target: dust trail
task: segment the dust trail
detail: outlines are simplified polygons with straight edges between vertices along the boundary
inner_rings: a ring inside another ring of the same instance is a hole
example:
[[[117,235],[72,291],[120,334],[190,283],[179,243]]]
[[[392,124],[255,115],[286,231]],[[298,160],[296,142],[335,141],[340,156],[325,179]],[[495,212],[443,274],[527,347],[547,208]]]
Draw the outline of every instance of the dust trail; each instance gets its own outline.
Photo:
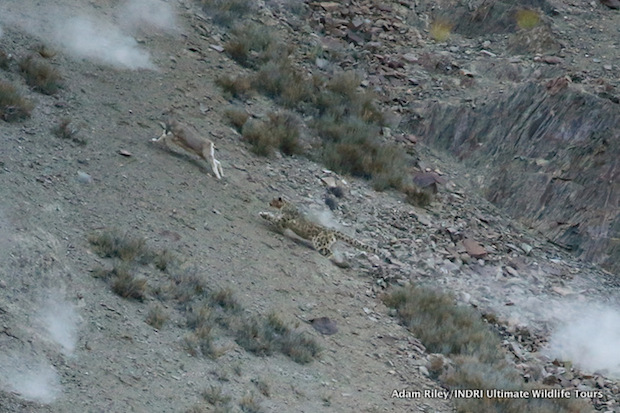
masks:
[[[61,394],[61,389],[58,375],[53,367],[44,361],[34,359],[27,356],[13,353],[0,355],[0,388],[9,391],[17,393],[19,397],[32,401],[48,404],[55,400]]]
[[[106,22],[87,16],[77,16],[56,24],[53,31],[53,38],[65,49],[71,54],[96,61],[100,61],[114,66],[132,69],[154,69],[155,67],[151,61],[149,53],[139,47],[135,39],[122,33],[119,28]]]
[[[78,329],[80,318],[74,306],[70,303],[64,300],[57,294],[53,294],[46,300],[39,313],[39,319],[48,337],[53,341],[61,346],[62,353],[70,356],[73,352],[77,341]]]
[[[0,22],[4,25],[14,25],[73,56],[107,64],[118,68],[139,69],[156,69],[149,53],[131,36],[139,31],[155,34],[177,31],[175,10],[172,6],[159,0],[128,0],[117,7],[106,10],[79,11],[71,8],[52,5],[43,5],[34,7],[26,2],[0,5]],[[114,22],[114,14],[118,23]]]
[[[614,378],[620,378],[620,322],[620,309],[616,308],[593,305],[588,306],[581,304],[572,307],[573,313],[569,318],[560,323],[551,336],[545,353],[551,357],[563,360],[570,360],[580,369],[589,372],[594,372],[598,371]]]
[[[172,6],[160,0],[129,0],[117,8],[117,13],[120,26],[126,31],[130,33],[134,33],[138,30],[150,32],[172,32],[177,31],[176,15]]]

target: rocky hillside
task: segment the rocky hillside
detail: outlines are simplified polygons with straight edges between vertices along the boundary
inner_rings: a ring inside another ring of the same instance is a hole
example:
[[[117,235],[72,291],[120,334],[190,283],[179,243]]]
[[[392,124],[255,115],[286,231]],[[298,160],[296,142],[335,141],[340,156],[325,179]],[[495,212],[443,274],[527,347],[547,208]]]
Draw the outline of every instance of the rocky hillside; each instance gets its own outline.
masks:
[[[302,2],[288,0],[244,1],[194,0],[58,1],[51,5],[33,1],[7,0],[0,4],[0,408],[8,412],[299,411],[316,412],[487,411],[620,412],[618,333],[618,121],[618,2],[502,1],[355,0]],[[279,213],[269,202],[280,195],[293,202],[307,221],[380,250],[378,255],[337,242],[333,260],[313,250],[311,240],[300,240],[260,219],[259,212]],[[183,123],[187,135],[202,136],[206,150],[158,143],[164,113]],[[217,180],[209,163],[211,143],[225,175]],[[470,397],[452,390],[492,390],[484,397]]]

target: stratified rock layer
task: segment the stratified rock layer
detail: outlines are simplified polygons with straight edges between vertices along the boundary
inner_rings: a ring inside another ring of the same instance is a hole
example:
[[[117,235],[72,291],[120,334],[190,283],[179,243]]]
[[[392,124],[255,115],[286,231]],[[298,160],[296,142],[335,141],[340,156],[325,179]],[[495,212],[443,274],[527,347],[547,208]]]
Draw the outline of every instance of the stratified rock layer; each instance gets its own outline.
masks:
[[[484,191],[487,198],[546,235],[550,241],[606,268],[616,272],[620,271],[620,181],[619,177],[620,155],[620,104],[582,91],[567,79],[559,78],[542,85],[531,83],[522,85],[491,98],[474,108],[470,105],[449,105],[437,103],[421,111],[422,120],[413,126],[429,145],[448,150],[480,171],[485,171]]]

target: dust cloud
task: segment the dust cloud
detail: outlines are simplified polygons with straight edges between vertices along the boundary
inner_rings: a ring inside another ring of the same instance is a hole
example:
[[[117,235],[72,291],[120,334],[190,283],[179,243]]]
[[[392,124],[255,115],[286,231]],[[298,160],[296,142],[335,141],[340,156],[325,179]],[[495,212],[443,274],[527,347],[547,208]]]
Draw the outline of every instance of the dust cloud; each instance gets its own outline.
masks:
[[[138,30],[150,32],[175,32],[177,29],[176,14],[172,6],[160,0],[129,0],[120,6],[117,13],[120,25],[127,33],[134,33]]]
[[[22,355],[18,354],[4,354],[0,356],[0,388],[16,393],[22,398],[28,400],[46,404],[54,401],[61,394],[61,389],[58,375],[55,370],[49,363]]]
[[[56,296],[51,296],[45,303],[41,309],[38,317],[49,339],[60,345],[62,353],[66,355],[71,355],[75,348],[76,343],[80,318],[74,306],[70,303],[61,299]]]
[[[550,337],[545,353],[553,358],[572,361],[576,367],[587,372],[600,372],[615,378],[620,378],[620,322],[620,309],[616,308],[591,305],[578,304],[572,307],[573,313],[570,317],[559,324]]]
[[[119,68],[135,69],[156,69],[149,52],[132,36],[140,32],[151,35],[175,32],[177,29],[175,12],[172,6],[159,0],[126,0],[115,8],[107,10],[78,10],[71,8],[52,5],[45,6],[28,4],[30,2],[21,2],[9,5],[0,6],[0,21],[5,25],[15,25],[35,36],[51,43],[54,47],[75,57],[103,63]]]
[[[134,69],[155,69],[148,51],[141,49],[135,39],[122,33],[118,27],[107,22],[86,16],[81,16],[68,19],[62,23],[56,24],[51,35],[62,49],[77,57],[82,57],[90,60],[102,62],[113,66]]]

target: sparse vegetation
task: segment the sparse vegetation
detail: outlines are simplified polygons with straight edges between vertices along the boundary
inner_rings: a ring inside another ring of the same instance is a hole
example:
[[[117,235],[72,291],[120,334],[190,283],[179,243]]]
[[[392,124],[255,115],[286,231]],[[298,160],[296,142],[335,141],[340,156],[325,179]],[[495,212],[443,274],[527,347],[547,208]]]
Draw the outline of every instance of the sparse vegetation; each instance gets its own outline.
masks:
[[[274,99],[288,108],[302,108],[304,103],[311,102],[314,98],[313,92],[307,81],[298,71],[293,68],[288,60],[284,59],[279,61],[269,61],[262,65],[258,71],[254,76],[252,82],[254,88],[269,97]]]
[[[167,321],[169,317],[164,307],[160,304],[153,304],[149,309],[147,316],[146,323],[159,330],[160,330]]]
[[[9,56],[2,50],[0,50],[0,69],[5,70],[6,70],[9,68],[10,60]]]
[[[225,75],[218,77],[215,81],[216,85],[220,87],[227,94],[234,98],[246,98],[250,95],[252,88],[250,80],[247,76],[241,75],[234,76],[230,75]]]
[[[239,132],[241,132],[243,127],[249,118],[249,114],[245,110],[233,108],[230,108],[225,111],[225,115],[228,120],[233,127]]]
[[[200,305],[191,306],[186,313],[186,327],[191,330],[196,330],[200,328],[207,327],[211,328],[213,325],[213,320],[210,307],[204,304]]]
[[[255,384],[255,385],[261,394],[262,394],[266,397],[270,397],[270,389],[269,385],[265,380],[261,379],[255,379],[251,381]]]
[[[224,288],[213,293],[209,296],[211,304],[218,306],[226,311],[233,312],[239,312],[241,308],[240,304],[238,302],[234,296],[232,290],[229,288]]]
[[[260,121],[248,120],[244,125],[242,129],[242,135],[246,141],[250,143],[252,151],[257,154],[263,156],[268,156],[272,154],[274,148],[278,148],[284,155],[293,155],[301,152],[301,148],[299,142],[299,124],[295,117],[289,112],[280,112],[278,113],[269,113],[267,121]]]
[[[421,207],[425,207],[429,205],[432,200],[432,196],[426,191],[419,189],[412,185],[404,187],[403,192],[405,193],[407,202],[415,206]]]
[[[208,289],[206,281],[198,272],[196,268],[185,268],[183,269],[179,269],[171,274],[170,278],[170,282],[168,290],[172,297],[178,302],[183,305],[188,304],[195,300],[205,297],[208,293]]]
[[[292,330],[275,314],[271,312],[265,320],[257,317],[248,317],[241,319],[236,331],[236,340],[238,344],[248,351],[258,355],[270,355],[275,351],[279,351],[288,356],[297,363],[306,364],[312,361],[320,352],[320,348],[314,339],[310,338],[303,334]]]
[[[103,258],[119,258],[123,261],[131,261],[147,253],[145,246],[145,240],[141,238],[130,237],[127,233],[123,234],[118,229],[109,229],[98,233],[93,233],[89,235],[88,240],[97,254]]]
[[[263,29],[254,23],[239,27],[226,48],[229,55],[238,62],[247,67],[258,68],[250,78],[251,87],[286,107],[295,109],[313,116],[312,126],[323,140],[323,146],[305,154],[321,161],[336,172],[349,174],[371,180],[375,189],[384,190],[390,188],[404,190],[403,180],[408,168],[406,157],[396,145],[382,143],[378,137],[384,121],[383,115],[374,103],[375,99],[373,94],[360,89],[361,78],[352,71],[345,71],[327,79],[320,76],[306,77],[292,65],[288,58],[291,51]],[[228,111],[227,115],[232,125],[239,129],[255,154],[262,156],[270,156],[275,148],[288,155],[304,153],[299,142],[299,126],[290,113],[271,114],[268,121],[250,120],[241,113]],[[236,96],[241,96],[248,91],[247,79],[228,77],[217,80],[224,92]]]
[[[68,118],[63,118],[57,126],[52,129],[53,134],[59,138],[69,140],[85,146],[86,142],[87,141],[79,136],[80,128],[73,122]]]
[[[398,289],[384,299],[385,304],[396,309],[400,318],[416,337],[421,340],[430,352],[448,355],[476,355],[481,361],[497,361],[503,357],[499,348],[499,339],[490,331],[488,327],[472,309],[462,306],[457,306],[451,296],[428,288],[420,287],[411,287],[403,289]]]
[[[429,35],[434,41],[439,43],[444,42],[448,39],[451,33],[452,29],[454,25],[446,19],[436,19],[431,23],[429,31]]]
[[[345,173],[371,180],[377,189],[381,190],[390,187],[400,189],[402,184],[402,176],[406,169],[405,160],[401,152],[397,147],[380,143],[376,137],[378,133],[378,127],[368,123],[357,117],[349,117],[339,120],[332,116],[324,116],[317,121],[314,126],[318,131],[324,142],[321,158],[326,166],[340,173]]]
[[[30,117],[31,111],[33,107],[32,103],[22,97],[19,93],[16,88],[9,83],[0,80],[0,118],[8,122],[21,120]]]
[[[19,69],[27,84],[37,91],[44,94],[51,95],[57,93],[61,86],[61,78],[58,72],[51,66],[31,56],[28,56],[19,61]]]
[[[229,404],[231,400],[231,397],[223,394],[221,387],[210,386],[210,388],[206,389],[202,392],[202,396],[206,402],[214,406],[223,406]]]
[[[154,257],[154,261],[155,267],[162,271],[167,271],[172,265],[178,265],[178,260],[176,256],[172,253],[166,249],[164,249]]]
[[[281,111],[283,112],[271,113],[268,115],[269,119],[267,126],[267,131],[274,139],[279,150],[284,154],[289,156],[300,153],[301,149],[299,145],[299,123],[294,115],[289,112]]]
[[[252,393],[246,395],[240,400],[239,405],[243,413],[260,413],[263,411],[260,402],[256,396]]]
[[[225,45],[225,50],[231,58],[243,66],[256,68],[262,63],[272,60],[280,60],[282,55],[287,49],[277,42],[271,30],[267,27],[252,22],[250,23],[236,27],[232,32],[232,38]]]
[[[56,55],[56,51],[55,51],[47,45],[42,43],[40,44],[39,44],[35,47],[35,51],[42,57],[46,59],[52,58]]]
[[[199,0],[198,3],[202,6],[203,10],[211,16],[213,20],[213,22],[221,26],[225,26],[230,27],[235,22],[251,12],[253,2],[250,0]]]
[[[106,280],[114,292],[121,297],[131,299],[135,299],[139,301],[143,301],[146,295],[147,280],[136,276],[131,273],[128,264],[123,264],[114,266],[112,270],[107,271],[102,269],[96,270],[95,269],[94,276]]]
[[[499,339],[482,320],[480,316],[472,309],[456,305],[451,296],[428,288],[411,286],[406,288],[399,288],[384,297],[384,301],[387,306],[395,308],[400,319],[422,342],[430,352],[441,353],[452,358],[454,362],[447,366],[440,360],[434,359],[429,371],[450,389],[482,389],[523,390],[540,387],[535,384],[525,384],[517,371],[506,363],[504,354],[500,347]],[[588,412],[585,402],[571,399],[562,399],[464,398],[455,400],[457,412],[464,413],[474,411],[484,413],[506,412],[513,413],[526,411],[547,412]]]
[[[116,259],[112,269],[98,268],[93,271],[93,277],[105,280],[116,294],[124,298],[142,301],[150,294],[162,301],[174,300],[177,309],[185,316],[185,328],[189,330],[182,342],[188,353],[194,356],[202,355],[211,358],[217,358],[223,351],[214,347],[214,333],[218,331],[231,333],[243,348],[258,355],[269,355],[276,351],[281,352],[297,362],[303,364],[311,362],[321,350],[316,342],[302,333],[293,330],[283,323],[274,313],[267,317],[251,316],[243,313],[243,309],[230,288],[211,289],[206,280],[195,267],[185,267],[178,265],[179,260],[166,250],[155,252],[148,248],[144,239],[131,237],[115,229],[109,229],[96,233],[92,233],[88,239],[94,250],[100,257]],[[149,309],[146,322],[159,330],[168,319],[169,315],[161,304],[155,303]],[[164,280],[149,277],[149,283],[144,276],[135,275],[139,265],[145,266],[150,264],[162,271],[166,276]]]

